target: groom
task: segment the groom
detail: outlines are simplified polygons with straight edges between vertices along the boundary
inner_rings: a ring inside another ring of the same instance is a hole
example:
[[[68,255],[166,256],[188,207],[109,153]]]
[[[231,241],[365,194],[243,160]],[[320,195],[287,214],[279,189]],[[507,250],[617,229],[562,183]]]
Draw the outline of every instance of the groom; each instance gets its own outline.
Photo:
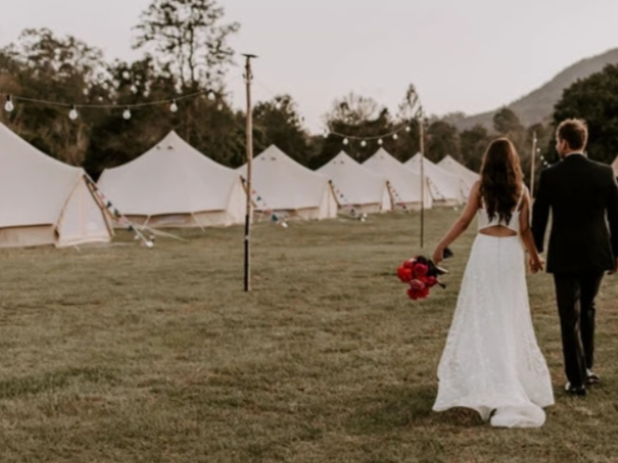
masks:
[[[584,153],[588,136],[587,124],[581,120],[569,119],[559,125],[556,136],[557,149],[561,162],[543,171],[540,178],[538,191],[533,209],[532,227],[537,249],[542,252],[550,211],[552,215],[552,223],[547,260],[547,271],[553,274],[560,318],[565,368],[568,381],[566,389],[569,394],[586,395],[586,386],[598,382],[599,378],[592,372],[594,357],[595,301],[604,273],[616,273],[618,265],[618,186],[611,167],[596,163],[588,159]]]

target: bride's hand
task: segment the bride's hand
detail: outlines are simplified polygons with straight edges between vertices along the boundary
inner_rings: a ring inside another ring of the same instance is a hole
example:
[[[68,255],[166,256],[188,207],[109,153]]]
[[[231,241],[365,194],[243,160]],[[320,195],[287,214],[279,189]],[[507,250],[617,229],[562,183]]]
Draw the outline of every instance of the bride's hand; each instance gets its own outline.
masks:
[[[434,252],[432,259],[435,265],[439,265],[444,259],[444,249],[440,247],[438,247]]]
[[[531,256],[529,261],[530,269],[533,274],[535,274],[538,272],[543,270],[545,266],[545,261],[541,256],[537,254],[538,255]]]

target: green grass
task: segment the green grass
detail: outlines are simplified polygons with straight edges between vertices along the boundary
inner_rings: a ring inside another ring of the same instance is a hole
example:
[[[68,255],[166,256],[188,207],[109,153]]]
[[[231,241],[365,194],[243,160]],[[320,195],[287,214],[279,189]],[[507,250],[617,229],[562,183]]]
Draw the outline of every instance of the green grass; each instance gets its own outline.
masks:
[[[551,280],[545,275],[529,278],[535,328],[553,375],[557,405],[548,409],[547,426],[536,430],[495,430],[480,421],[475,413],[460,409],[440,414],[431,411],[437,388],[435,373],[452,314],[460,281],[474,233],[470,232],[453,247],[457,257],[449,262],[448,290],[436,290],[428,302],[412,303],[393,273],[402,260],[419,252],[417,214],[371,217],[367,223],[345,220],[317,223],[291,223],[287,230],[265,222],[254,227],[254,293],[242,293],[242,228],[184,232],[187,243],[160,238],[152,250],[141,248],[126,235],[110,247],[59,250],[45,249],[1,251],[0,256],[0,463],[27,462],[317,462],[391,463],[398,462],[463,462],[618,461],[618,305],[618,278],[604,281],[598,317],[598,369],[604,382],[584,400],[564,396],[560,338]],[[445,210],[428,212],[428,252],[457,214]]]

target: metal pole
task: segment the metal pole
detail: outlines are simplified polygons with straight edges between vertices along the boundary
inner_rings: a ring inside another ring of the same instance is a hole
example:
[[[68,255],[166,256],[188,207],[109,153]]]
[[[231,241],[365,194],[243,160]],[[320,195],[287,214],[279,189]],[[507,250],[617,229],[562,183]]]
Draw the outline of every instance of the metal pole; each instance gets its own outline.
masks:
[[[536,132],[534,132],[533,137],[533,141],[531,159],[531,165],[530,184],[531,188],[530,189],[531,198],[535,197],[534,196],[535,174],[536,155],[537,147],[537,139]]]
[[[246,190],[246,207],[245,228],[244,251],[244,291],[247,292],[251,291],[251,279],[250,240],[252,213],[252,171],[253,149],[253,137],[252,133],[253,127],[252,112],[251,86],[253,77],[251,66],[251,59],[257,56],[249,54],[243,54],[246,58],[245,76],[246,86],[247,107],[246,126],[246,145],[247,167]]]
[[[425,185],[424,162],[424,123],[422,115],[419,119],[420,147],[420,152],[421,156],[420,161],[421,187],[421,199],[420,222],[420,245],[421,249],[424,249],[424,242],[425,226],[424,222],[425,204]]]

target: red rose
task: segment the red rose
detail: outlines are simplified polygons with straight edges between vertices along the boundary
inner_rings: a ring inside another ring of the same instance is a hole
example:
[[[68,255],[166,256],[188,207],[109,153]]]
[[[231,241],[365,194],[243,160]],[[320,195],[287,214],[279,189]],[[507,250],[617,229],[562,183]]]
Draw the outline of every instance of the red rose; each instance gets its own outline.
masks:
[[[403,263],[403,267],[406,268],[412,269],[414,268],[415,260],[413,259],[406,261]]]
[[[402,283],[409,283],[412,279],[412,270],[409,268],[403,267],[399,267],[397,271],[398,276]]]
[[[422,277],[426,276],[429,271],[429,269],[427,265],[422,264],[418,263],[419,264],[415,264],[413,269],[415,277]]]
[[[426,287],[421,290],[417,290],[411,287],[408,291],[408,295],[410,299],[415,300],[422,300],[427,298],[429,294],[429,288]]]
[[[425,283],[423,283],[423,281],[416,279],[412,279],[410,282],[410,288],[414,291],[421,291],[425,289],[426,287]]]
[[[420,291],[416,291],[411,288],[409,288],[407,292],[408,295],[410,299],[414,300],[418,300],[420,295]]]
[[[438,279],[435,277],[426,277],[424,281],[427,287],[431,288],[437,285],[438,283]]]

